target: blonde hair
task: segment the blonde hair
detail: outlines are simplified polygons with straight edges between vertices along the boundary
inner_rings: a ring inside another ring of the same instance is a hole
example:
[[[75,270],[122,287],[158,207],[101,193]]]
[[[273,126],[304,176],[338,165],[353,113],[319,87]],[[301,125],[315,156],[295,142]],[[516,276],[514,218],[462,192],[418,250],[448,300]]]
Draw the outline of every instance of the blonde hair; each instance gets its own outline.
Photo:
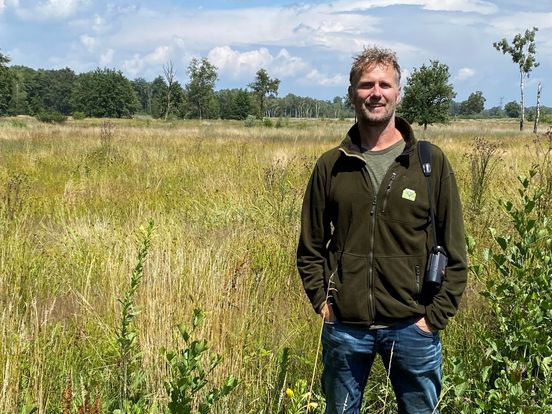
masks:
[[[372,46],[370,47],[365,47],[363,51],[353,58],[353,63],[351,68],[349,80],[351,85],[355,83],[363,72],[378,65],[391,66],[396,70],[398,83],[400,84],[401,75],[401,71],[395,52],[389,49],[380,48],[376,46]]]

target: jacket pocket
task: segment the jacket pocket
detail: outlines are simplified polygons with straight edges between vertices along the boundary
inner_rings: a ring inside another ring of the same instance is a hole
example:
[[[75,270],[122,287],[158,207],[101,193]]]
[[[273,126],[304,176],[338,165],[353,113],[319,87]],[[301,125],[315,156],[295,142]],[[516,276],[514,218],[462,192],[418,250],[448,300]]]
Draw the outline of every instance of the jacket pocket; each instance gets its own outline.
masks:
[[[384,319],[396,319],[407,318],[412,316],[419,312],[420,306],[418,302],[421,286],[423,282],[423,272],[425,260],[423,256],[396,256],[392,257],[376,257],[375,264],[374,281],[376,313]]]
[[[368,278],[368,259],[363,256],[354,255],[342,252],[338,261],[337,271],[333,285],[332,294],[337,314],[338,320],[346,322],[370,322]]]

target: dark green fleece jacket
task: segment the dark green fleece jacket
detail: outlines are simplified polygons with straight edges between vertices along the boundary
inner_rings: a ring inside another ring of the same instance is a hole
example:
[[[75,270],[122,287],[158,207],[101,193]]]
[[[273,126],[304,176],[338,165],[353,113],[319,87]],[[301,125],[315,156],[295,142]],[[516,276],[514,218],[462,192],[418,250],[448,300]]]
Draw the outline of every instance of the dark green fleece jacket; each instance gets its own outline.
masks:
[[[406,142],[404,151],[395,161],[387,173],[377,194],[373,190],[360,148],[359,130],[356,123],[349,131],[341,145],[323,154],[316,163],[304,197],[300,237],[297,253],[297,265],[306,292],[315,310],[319,311],[327,296],[331,302],[337,317],[341,322],[362,325],[388,325],[412,318],[426,316],[431,325],[442,330],[457,310],[467,279],[467,266],[464,231],[461,204],[453,171],[443,152],[432,144],[432,186],[438,243],[446,248],[448,263],[440,290],[429,298],[423,292],[423,281],[428,255],[433,243],[432,228],[429,216],[428,186],[417,155],[417,143],[412,130],[406,121],[396,117],[396,126]]]

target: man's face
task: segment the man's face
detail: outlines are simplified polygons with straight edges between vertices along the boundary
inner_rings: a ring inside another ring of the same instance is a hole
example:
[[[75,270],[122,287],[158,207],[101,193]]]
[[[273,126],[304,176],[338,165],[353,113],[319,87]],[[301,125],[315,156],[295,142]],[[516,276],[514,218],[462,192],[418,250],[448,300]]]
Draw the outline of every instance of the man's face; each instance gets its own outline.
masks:
[[[366,121],[370,124],[380,124],[388,122],[394,115],[397,104],[400,102],[400,86],[397,74],[392,66],[376,65],[364,71],[353,85],[349,86],[349,97],[354,106],[358,120]]]

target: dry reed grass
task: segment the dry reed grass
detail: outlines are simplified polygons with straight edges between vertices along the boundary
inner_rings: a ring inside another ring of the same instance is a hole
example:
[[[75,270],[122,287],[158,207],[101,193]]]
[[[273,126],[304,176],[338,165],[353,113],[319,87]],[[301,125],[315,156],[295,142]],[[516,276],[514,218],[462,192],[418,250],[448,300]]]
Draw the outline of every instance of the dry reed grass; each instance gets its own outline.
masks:
[[[260,413],[280,390],[273,389],[278,370],[278,352],[287,346],[295,352],[289,376],[308,378],[316,348],[318,323],[303,295],[294,264],[301,198],[316,156],[340,142],[349,122],[296,122],[285,128],[246,128],[238,122],[174,122],[114,121],[108,137],[102,137],[102,123],[93,119],[59,126],[40,125],[28,118],[25,128],[0,121],[0,198],[18,197],[17,203],[0,204],[0,373],[0,412],[16,412],[25,402],[36,404],[39,414],[62,409],[69,377],[72,389],[98,389],[104,403],[108,398],[114,334],[120,310],[116,299],[124,291],[136,252],[136,229],[153,217],[156,229],[139,295],[138,332],[148,390],[156,399],[163,400],[162,380],[166,374],[159,348],[176,346],[175,324],[187,320],[195,307],[205,310],[208,322],[200,333],[225,358],[216,381],[232,373],[243,381],[235,396],[219,412]],[[466,227],[484,245],[490,243],[483,227],[501,225],[493,199],[512,193],[515,176],[526,171],[532,162],[528,149],[533,136],[511,132],[509,123],[475,125],[461,122],[445,127],[430,127],[425,136],[448,152],[465,200],[470,173],[463,157],[476,135],[498,143],[504,150],[500,167],[491,179],[490,201],[480,217],[471,217]],[[458,338],[477,315],[466,311],[454,321],[447,337]],[[464,300],[474,310],[479,302],[473,286]],[[92,404],[73,391],[74,405]],[[19,183],[19,193],[8,185],[9,181]]]

